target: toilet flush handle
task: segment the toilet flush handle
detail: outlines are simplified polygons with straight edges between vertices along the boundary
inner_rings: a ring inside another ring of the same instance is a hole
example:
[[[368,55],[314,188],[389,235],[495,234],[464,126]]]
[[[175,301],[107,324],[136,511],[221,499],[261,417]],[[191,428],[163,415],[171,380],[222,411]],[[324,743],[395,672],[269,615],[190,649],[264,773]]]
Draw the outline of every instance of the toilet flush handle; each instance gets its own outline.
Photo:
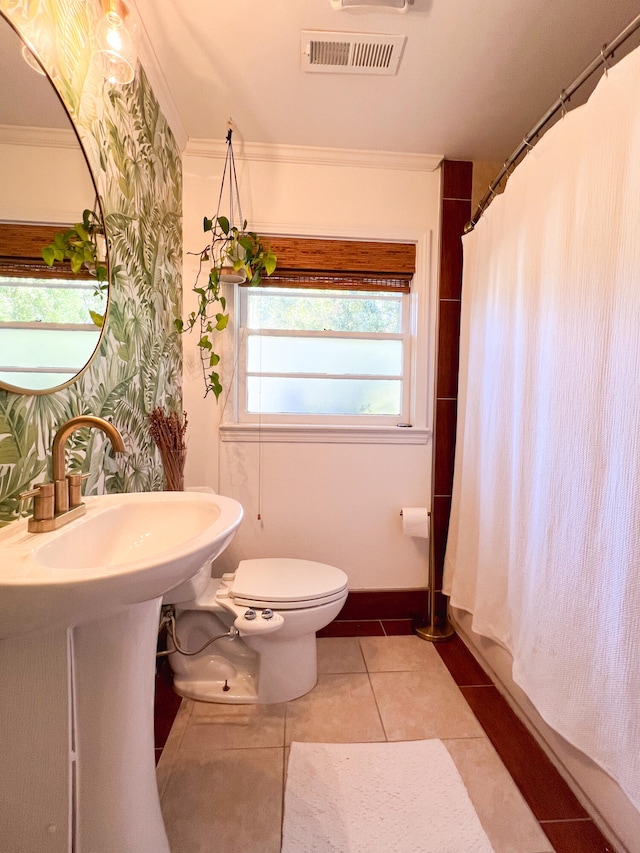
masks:
[[[251,608],[238,615],[234,622],[234,626],[238,630],[240,637],[254,635],[271,633],[280,629],[284,624],[285,620],[281,614],[271,611],[271,616],[264,616],[260,619],[257,619],[257,611]],[[259,611],[263,614],[269,609]]]

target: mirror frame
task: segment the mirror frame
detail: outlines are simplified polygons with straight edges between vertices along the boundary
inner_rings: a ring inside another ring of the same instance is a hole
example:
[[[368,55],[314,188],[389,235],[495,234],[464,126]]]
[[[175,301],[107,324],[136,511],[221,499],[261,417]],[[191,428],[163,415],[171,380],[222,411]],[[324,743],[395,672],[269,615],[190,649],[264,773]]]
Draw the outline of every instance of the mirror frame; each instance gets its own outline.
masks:
[[[95,176],[78,130],[60,92],[52,79],[38,53],[0,8],[0,26],[4,21],[16,35],[19,40],[30,52],[40,68],[65,114],[76,138],[94,188],[96,212],[102,221],[105,237],[106,249],[107,285],[106,302],[103,323],[94,348],[86,363],[70,378],[63,383],[43,389],[30,389],[17,386],[4,382],[0,378],[0,390],[22,395],[41,396],[58,392],[68,387],[78,380],[90,366],[94,360],[103,341],[111,303],[112,271],[110,255],[109,236],[107,231],[102,198],[99,192]],[[69,225],[60,225],[60,230],[65,230]]]

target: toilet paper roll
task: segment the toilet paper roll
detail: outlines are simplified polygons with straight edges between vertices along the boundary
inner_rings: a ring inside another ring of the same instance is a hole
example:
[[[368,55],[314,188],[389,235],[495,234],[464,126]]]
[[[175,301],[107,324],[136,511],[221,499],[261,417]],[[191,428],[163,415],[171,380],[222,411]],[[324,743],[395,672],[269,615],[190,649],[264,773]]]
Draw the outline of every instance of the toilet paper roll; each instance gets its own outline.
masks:
[[[403,534],[410,537],[429,539],[429,510],[425,507],[403,507],[402,512]]]

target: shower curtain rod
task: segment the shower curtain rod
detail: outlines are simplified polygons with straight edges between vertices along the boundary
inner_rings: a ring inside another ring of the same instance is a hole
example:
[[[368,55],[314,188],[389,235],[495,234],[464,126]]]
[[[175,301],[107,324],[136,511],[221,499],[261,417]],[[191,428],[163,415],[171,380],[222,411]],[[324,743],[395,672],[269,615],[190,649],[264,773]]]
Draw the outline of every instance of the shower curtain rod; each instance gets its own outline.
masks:
[[[495,193],[496,189],[504,177],[509,174],[509,170],[526,150],[533,148],[533,141],[545,126],[559,110],[563,110],[573,94],[582,86],[591,75],[603,65],[608,68],[607,61],[624,42],[640,27],[640,14],[608,45],[604,44],[600,53],[566,89],[562,90],[560,96],[531,130],[526,134],[521,143],[506,161],[479,204],[474,214],[463,230],[465,234],[473,230]]]

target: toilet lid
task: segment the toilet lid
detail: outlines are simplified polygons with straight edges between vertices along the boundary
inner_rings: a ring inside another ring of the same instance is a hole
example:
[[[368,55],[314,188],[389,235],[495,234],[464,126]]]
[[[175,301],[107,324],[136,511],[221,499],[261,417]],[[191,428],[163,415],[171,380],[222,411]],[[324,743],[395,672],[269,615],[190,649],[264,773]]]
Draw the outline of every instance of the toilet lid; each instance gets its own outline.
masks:
[[[304,560],[283,558],[267,558],[241,561],[235,573],[231,593],[232,599],[238,599],[268,602],[274,604],[292,602],[320,602],[327,599],[332,600],[346,590],[348,580],[347,576],[342,570],[326,564]]]

